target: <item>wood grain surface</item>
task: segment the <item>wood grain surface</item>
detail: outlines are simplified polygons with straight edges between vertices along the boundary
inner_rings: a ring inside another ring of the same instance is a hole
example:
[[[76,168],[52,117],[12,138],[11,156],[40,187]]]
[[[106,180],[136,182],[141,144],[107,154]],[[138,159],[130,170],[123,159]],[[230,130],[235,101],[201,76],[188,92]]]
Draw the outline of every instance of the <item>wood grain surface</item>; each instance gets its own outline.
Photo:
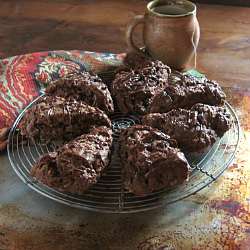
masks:
[[[125,42],[124,34],[127,24],[132,17],[136,15],[145,13],[147,1],[139,0],[118,1],[106,0],[97,0],[93,1],[89,0],[82,1],[76,0],[68,1],[64,0],[48,1],[37,0],[39,1],[26,0],[18,1],[11,0],[9,1],[1,1],[0,18],[0,58],[3,58],[19,54],[41,51],[62,49],[66,50],[75,49],[103,52],[121,53],[127,51],[127,46]],[[246,7],[241,7],[205,4],[197,4],[198,9],[197,14],[201,29],[201,37],[198,49],[197,70],[218,81],[223,85],[232,86],[249,86],[250,69],[250,9]],[[142,37],[141,27],[138,27],[134,39],[138,45],[142,45]],[[188,68],[192,68],[193,62],[191,62]]]

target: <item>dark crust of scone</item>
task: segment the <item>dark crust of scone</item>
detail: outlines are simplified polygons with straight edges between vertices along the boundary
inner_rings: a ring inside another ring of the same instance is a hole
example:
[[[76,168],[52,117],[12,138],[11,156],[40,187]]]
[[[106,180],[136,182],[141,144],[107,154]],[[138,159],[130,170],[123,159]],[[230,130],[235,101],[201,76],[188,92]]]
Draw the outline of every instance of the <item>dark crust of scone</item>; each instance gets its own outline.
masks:
[[[151,113],[142,117],[142,123],[152,127],[157,128],[163,132],[168,134],[172,138],[176,139],[180,148],[187,151],[194,152],[201,152],[205,151],[207,147],[212,145],[216,141],[218,137],[222,137],[226,131],[230,128],[232,122],[230,112],[224,107],[220,107],[203,104],[195,104],[190,110],[182,109],[173,110],[166,113]]]
[[[78,101],[83,101],[90,105],[90,106],[97,107],[102,110],[109,114],[114,112],[114,106],[112,98],[107,86],[103,82],[101,78],[94,74],[86,71],[84,72],[78,72],[70,73],[66,75],[61,78],[56,80],[48,85],[45,91],[46,95],[50,95],[62,97],[66,99],[68,98],[72,98]]]
[[[21,134],[27,136],[34,145],[35,142],[43,144],[51,142],[55,144],[61,143],[64,141],[69,141],[80,135],[88,132],[94,126],[104,126],[111,127],[111,122],[107,115],[100,109],[90,106],[84,102],[80,101],[76,101],[73,99],[69,99],[65,100],[64,98],[51,96],[43,96],[29,109],[25,113],[21,121]]]
[[[68,191],[72,193],[81,195],[82,194],[98,181],[101,173],[110,162],[112,139],[112,130],[104,126],[103,126],[92,129],[89,134],[85,134],[78,137],[72,141],[53,152],[48,153],[43,155],[39,158],[31,169],[30,174],[41,182],[50,187],[55,187],[62,191]]]
[[[188,180],[191,169],[183,153],[177,147],[176,141],[158,130],[144,125],[133,125],[133,126],[122,129],[119,139],[119,153],[121,160],[124,173],[125,183],[125,187],[137,195],[143,196],[159,190],[171,188],[175,186],[183,183]]]
[[[202,103],[211,105],[216,106],[223,106],[225,102],[226,95],[222,90],[219,84],[215,81],[211,81],[204,77],[197,77],[189,75],[185,75],[181,74],[174,74],[170,76],[169,81],[171,84],[165,87],[165,89],[156,95],[148,108],[148,113],[163,113],[176,109],[180,108],[189,109],[194,105],[198,103]]]
[[[168,82],[168,77],[171,71],[169,67],[165,65],[160,61],[147,61],[147,63],[134,68],[133,67],[123,66],[117,69],[115,77],[111,85],[111,92],[116,101],[116,104],[121,112],[124,114],[137,114],[141,115],[146,114],[147,108],[150,105],[152,98],[166,86]]]

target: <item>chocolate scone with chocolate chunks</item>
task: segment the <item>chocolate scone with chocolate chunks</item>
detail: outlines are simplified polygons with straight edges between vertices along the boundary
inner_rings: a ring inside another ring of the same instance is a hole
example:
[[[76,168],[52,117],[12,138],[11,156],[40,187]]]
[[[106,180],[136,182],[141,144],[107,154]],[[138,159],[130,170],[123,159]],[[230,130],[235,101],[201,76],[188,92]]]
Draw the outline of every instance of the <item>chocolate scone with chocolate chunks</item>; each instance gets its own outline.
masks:
[[[141,196],[149,194],[155,191],[172,188],[177,185],[182,184],[188,180],[191,169],[188,162],[185,157],[185,156],[177,146],[176,140],[170,138],[169,136],[158,130],[144,125],[133,125],[133,126],[121,129],[119,140],[119,153],[121,160],[124,173],[125,183],[126,188],[135,194]]]
[[[30,174],[38,180],[48,186],[57,188],[61,191],[68,191],[75,194],[81,195],[93,185],[97,182],[100,177],[101,173],[110,162],[112,139],[112,130],[104,126],[100,126],[91,130],[88,134],[81,135],[72,141],[53,152],[47,153],[41,156],[30,170]]]
[[[155,96],[152,102],[148,108],[148,113],[165,113],[174,109],[182,108],[187,109],[191,108],[194,104],[201,103],[216,106],[223,106],[225,102],[226,94],[222,90],[219,84],[215,81],[211,81],[204,77],[197,77],[189,75],[182,75],[181,73],[178,75],[174,75],[175,80],[175,84],[170,84],[162,91]],[[172,82],[172,77],[171,75],[169,81]]]
[[[21,134],[27,136],[33,144],[36,142],[41,144],[45,144],[51,142],[55,144],[59,144],[65,141],[69,141],[78,136],[88,132],[94,126],[99,126],[103,125],[111,128],[111,122],[105,112],[97,108],[90,106],[82,101],[77,101],[73,99],[69,99],[65,100],[64,98],[53,96],[43,96],[26,111],[21,121]]]
[[[66,75],[61,78],[56,80],[48,85],[45,91],[46,95],[60,96],[66,99],[69,98],[73,98],[78,101],[83,101],[90,105],[90,106],[97,107],[102,110],[109,114],[114,112],[114,106],[112,98],[108,88],[103,82],[101,78],[97,75],[90,72],[84,71],[86,72],[78,72],[70,73]]]
[[[222,137],[226,131],[228,131],[232,123],[231,115],[228,110],[224,107],[220,107],[203,104],[195,104],[190,110],[182,109],[173,110],[169,112],[165,113],[151,113],[142,117],[142,124],[150,126],[158,129],[167,134],[172,138],[176,139],[180,148],[191,152],[203,152],[216,141],[218,137]]]
[[[131,67],[123,66],[117,69],[114,80],[111,85],[111,93],[114,98],[119,109],[123,114],[137,114],[142,115],[146,114],[147,108],[150,104],[152,100],[152,98],[166,86],[168,82],[168,77],[171,71],[169,67],[161,62],[162,61],[147,61],[143,64],[135,68]]]

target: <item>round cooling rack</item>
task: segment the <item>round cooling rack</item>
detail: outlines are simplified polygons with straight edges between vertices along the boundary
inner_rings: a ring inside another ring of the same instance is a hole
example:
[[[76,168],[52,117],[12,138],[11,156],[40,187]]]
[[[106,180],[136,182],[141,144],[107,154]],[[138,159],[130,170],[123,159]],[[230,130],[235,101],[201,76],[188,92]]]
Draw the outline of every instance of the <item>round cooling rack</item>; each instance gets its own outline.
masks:
[[[215,144],[205,152],[201,154],[197,154],[185,153],[189,163],[194,169],[191,174],[188,182],[170,190],[163,190],[141,197],[133,194],[124,188],[123,179],[123,175],[119,157],[118,156],[118,144],[117,139],[119,135],[119,129],[125,126],[129,126],[133,124],[140,123],[140,119],[134,116],[125,116],[118,112],[110,116],[113,125],[114,149],[110,164],[98,182],[82,195],[74,195],[70,193],[58,191],[57,189],[49,187],[41,183],[31,176],[29,172],[38,157],[45,153],[56,150],[52,145],[42,146],[37,144],[32,146],[29,140],[20,134],[19,124],[24,114],[25,110],[35,103],[39,96],[19,115],[12,127],[9,135],[7,148],[9,160],[16,173],[25,184],[44,196],[70,206],[95,211],[113,213],[129,213],[150,210],[161,206],[170,204],[185,198],[197,192],[218,178],[229,165],[234,158],[239,140],[239,122],[235,113],[231,106],[226,101],[226,106],[231,114],[233,122],[232,126],[228,132],[221,138],[217,140]]]

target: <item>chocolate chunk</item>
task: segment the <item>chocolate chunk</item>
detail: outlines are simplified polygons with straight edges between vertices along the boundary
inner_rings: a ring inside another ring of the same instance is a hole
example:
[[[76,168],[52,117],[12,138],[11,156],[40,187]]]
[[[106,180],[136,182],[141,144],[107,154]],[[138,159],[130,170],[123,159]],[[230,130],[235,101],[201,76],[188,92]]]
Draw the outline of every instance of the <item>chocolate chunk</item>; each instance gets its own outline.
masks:
[[[158,190],[167,189],[183,183],[188,180],[191,169],[183,153],[177,147],[176,141],[158,130],[144,125],[133,125],[133,126],[122,129],[119,139],[119,151],[125,178],[125,187],[137,195],[146,195]]]
[[[85,133],[88,133],[93,126],[98,126],[103,125],[111,128],[111,122],[105,113],[99,109],[90,106],[82,101],[76,101],[73,99],[69,100],[59,97],[47,96],[43,96],[29,109],[27,110],[22,119],[21,124],[21,134],[30,138],[32,143],[38,142],[42,144],[52,142],[55,144],[71,140],[76,137]]]
[[[135,68],[124,66],[118,69],[114,80],[111,85],[111,91],[113,96],[115,97],[116,103],[120,111],[124,114],[139,114],[141,115],[146,114],[147,107],[151,102],[153,97],[159,92],[167,85],[168,81],[168,77],[170,73],[170,68],[166,65],[165,65],[160,61],[147,61],[147,63],[141,65]]]
[[[164,113],[172,110],[173,109],[183,108],[187,109],[191,108],[194,104],[201,103],[207,104],[215,106],[220,106],[224,105],[225,100],[226,96],[217,82],[211,81],[204,77],[203,78],[186,75],[185,76],[181,74],[177,75],[176,74],[173,76],[171,76],[169,80],[172,84],[169,84],[169,86],[166,86],[164,90],[156,95],[148,108],[148,113]]]
[[[83,101],[91,106],[99,108],[107,113],[114,113],[114,106],[112,98],[107,86],[103,82],[100,77],[92,73],[88,72],[79,72],[77,73],[70,73],[55,81],[49,84],[46,89],[46,95],[60,96],[66,99],[69,98],[73,98],[78,101]]]
[[[205,151],[207,147],[212,145],[216,141],[218,137],[222,137],[226,131],[230,129],[231,123],[231,115],[225,107],[220,107],[212,106],[204,104],[196,104],[190,110],[182,109],[173,110],[169,112],[165,113],[153,113],[146,115],[142,118],[142,123],[149,126],[156,128],[167,134],[172,138],[176,139],[180,148],[183,150],[194,152],[201,152]]]
[[[30,171],[31,175],[46,185],[57,188],[62,191],[68,191],[72,193],[81,195],[82,194],[98,181],[101,173],[109,163],[111,154],[112,136],[112,130],[104,126],[100,126],[91,130],[89,134],[85,134],[78,137],[72,141],[53,152],[42,155],[37,161]]]

